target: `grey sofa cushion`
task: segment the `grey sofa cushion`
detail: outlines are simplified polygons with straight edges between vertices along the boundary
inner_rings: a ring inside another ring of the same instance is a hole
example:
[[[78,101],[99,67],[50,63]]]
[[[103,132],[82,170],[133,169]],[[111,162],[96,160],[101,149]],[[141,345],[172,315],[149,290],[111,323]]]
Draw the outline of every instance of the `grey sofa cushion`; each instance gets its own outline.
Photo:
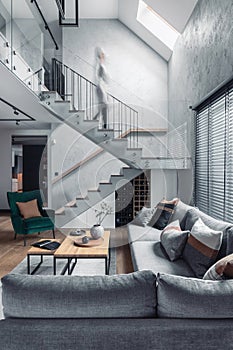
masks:
[[[162,199],[156,206],[156,210],[150,221],[148,225],[160,230],[164,229],[166,226],[171,220],[171,218],[174,212],[174,209],[177,204],[179,199],[175,198],[171,200]]]
[[[218,230],[223,232],[223,238],[221,247],[218,254],[217,260],[218,260],[229,254],[233,253],[233,224],[231,223],[215,219],[199,210],[197,210],[197,212],[199,216],[207,226],[215,230]]]
[[[233,288],[233,280],[221,281],[210,281],[193,278],[189,278],[164,274],[159,274],[157,281],[157,313],[159,317],[186,318],[233,318],[233,306],[232,302]]]
[[[193,272],[186,262],[182,259],[179,259],[173,262],[170,261],[167,256],[160,243],[161,242],[143,241],[138,241],[130,244],[131,253],[133,264],[135,270],[144,270],[151,269],[155,274],[159,273],[165,273],[184,276],[194,276]]]
[[[179,200],[177,204],[174,209],[174,212],[172,216],[171,221],[174,221],[178,219],[181,222],[185,216],[188,210],[192,209],[193,207],[183,202],[179,199]]]
[[[216,261],[219,249],[220,249],[222,241],[222,231],[216,231],[210,228],[204,224],[200,217],[194,224],[192,228],[183,252],[183,258],[190,266],[194,272],[196,277],[202,278],[210,266]]]
[[[138,213],[136,217],[131,221],[131,224],[140,226],[145,227],[150,221],[152,217],[156,210],[156,208],[149,208],[143,207]]]
[[[168,256],[171,261],[174,261],[181,257],[184,248],[188,237],[189,231],[181,231],[180,225],[179,224],[179,220],[175,220],[165,227],[161,234],[161,244],[165,250]]]
[[[161,230],[159,230],[149,226],[143,227],[131,224],[129,224],[127,225],[128,233],[128,239],[129,243],[137,241],[151,241],[155,242],[156,241],[160,241],[160,238]]]
[[[156,295],[155,286],[156,276],[150,271],[141,271],[125,275],[103,276],[47,276],[10,274],[2,278],[3,298],[3,308],[5,317],[34,318],[107,318],[118,317],[122,318],[127,317],[156,317]]]
[[[186,214],[180,224],[182,230],[186,230],[191,231],[192,228],[194,224],[199,218],[199,214],[195,208],[188,210]]]

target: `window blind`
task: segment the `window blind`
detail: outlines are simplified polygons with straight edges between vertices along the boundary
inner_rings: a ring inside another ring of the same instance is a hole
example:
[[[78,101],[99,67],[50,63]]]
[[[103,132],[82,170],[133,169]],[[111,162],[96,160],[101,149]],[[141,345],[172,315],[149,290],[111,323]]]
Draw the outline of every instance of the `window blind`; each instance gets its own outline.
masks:
[[[217,93],[196,109],[195,134],[195,166],[194,179],[195,189],[194,194],[195,204],[199,209],[216,218],[228,221],[233,222],[233,86],[230,84]]]

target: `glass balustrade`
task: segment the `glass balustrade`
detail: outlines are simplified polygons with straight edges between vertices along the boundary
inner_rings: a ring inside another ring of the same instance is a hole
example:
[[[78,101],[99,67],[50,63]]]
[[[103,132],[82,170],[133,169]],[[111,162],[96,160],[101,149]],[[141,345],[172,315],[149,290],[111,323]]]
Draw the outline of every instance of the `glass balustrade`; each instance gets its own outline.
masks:
[[[0,60],[20,79],[31,89],[37,93],[48,88],[49,79],[48,78],[48,73],[50,65],[49,61],[54,55],[55,47],[53,41],[45,27],[43,20],[34,4],[26,0],[0,0]]]

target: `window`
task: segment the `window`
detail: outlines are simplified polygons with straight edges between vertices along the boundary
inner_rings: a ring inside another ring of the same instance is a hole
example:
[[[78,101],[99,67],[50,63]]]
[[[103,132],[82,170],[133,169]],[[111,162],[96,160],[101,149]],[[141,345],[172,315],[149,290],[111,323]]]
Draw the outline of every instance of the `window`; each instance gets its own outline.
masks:
[[[172,50],[179,35],[175,28],[165,21],[165,19],[160,16],[150,7],[143,1],[139,0],[138,10],[137,15],[137,20],[148,30],[155,36],[160,40],[171,50]]]
[[[199,107],[196,110],[196,128],[195,170],[195,204],[199,209],[216,218],[228,221],[233,221],[233,81],[216,93]]]

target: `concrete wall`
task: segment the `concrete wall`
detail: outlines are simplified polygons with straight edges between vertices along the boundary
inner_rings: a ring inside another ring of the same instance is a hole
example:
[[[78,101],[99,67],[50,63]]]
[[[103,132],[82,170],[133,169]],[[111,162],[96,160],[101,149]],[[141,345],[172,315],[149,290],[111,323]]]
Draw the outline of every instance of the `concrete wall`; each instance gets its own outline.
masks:
[[[189,109],[189,105],[193,106],[202,100],[209,93],[224,81],[232,76],[233,68],[233,45],[232,26],[233,10],[232,1],[226,0],[199,0],[197,5],[183,33],[179,38],[175,46],[173,54],[169,62],[169,76],[168,85],[169,107],[169,129],[174,129],[187,122],[187,142],[189,154],[191,153],[193,134],[192,126],[193,112]],[[184,201],[190,200],[193,184],[192,169],[189,171],[179,171],[179,191]],[[169,144],[174,146],[177,140],[170,138]]]
[[[175,46],[173,54],[169,62],[169,81],[168,85],[169,97],[169,121],[174,126],[179,126],[188,120],[189,126],[193,113],[189,109],[190,105],[194,105],[200,101],[210,92],[221,83],[232,75],[233,67],[233,47],[232,24],[233,10],[232,1],[226,0],[199,0],[197,5],[183,33],[178,40]]]
[[[95,82],[95,49],[98,45],[103,48],[106,54],[106,67],[110,76],[110,81],[108,87],[108,91],[128,104],[150,109],[157,113],[151,115],[145,114],[142,121],[143,124],[149,123],[152,117],[156,122],[161,116],[164,120],[166,126],[167,114],[167,62],[127,28],[120,21],[112,19],[113,20],[80,20],[80,28],[67,28],[63,29],[63,44],[64,48],[63,55],[64,63],[91,80]]]

